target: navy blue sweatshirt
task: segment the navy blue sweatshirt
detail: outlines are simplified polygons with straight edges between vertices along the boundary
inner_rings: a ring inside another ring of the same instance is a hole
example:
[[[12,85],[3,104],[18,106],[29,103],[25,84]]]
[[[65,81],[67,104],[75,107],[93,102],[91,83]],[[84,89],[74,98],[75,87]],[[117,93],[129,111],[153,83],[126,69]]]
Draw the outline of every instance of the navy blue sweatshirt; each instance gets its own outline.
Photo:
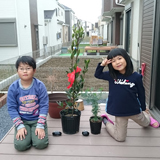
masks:
[[[145,99],[145,91],[143,85],[142,79],[142,75],[141,75],[136,72],[135,72],[131,75],[127,77],[124,77],[124,75],[119,73],[117,76],[117,80],[115,80],[110,76],[109,71],[107,71],[103,72],[104,67],[99,65],[101,64],[99,63],[97,67],[95,72],[95,76],[96,78],[105,80],[109,81],[109,92],[107,108],[107,113],[116,116],[121,116],[119,117],[126,116],[130,116],[138,114],[142,111],[144,111],[146,110]]]

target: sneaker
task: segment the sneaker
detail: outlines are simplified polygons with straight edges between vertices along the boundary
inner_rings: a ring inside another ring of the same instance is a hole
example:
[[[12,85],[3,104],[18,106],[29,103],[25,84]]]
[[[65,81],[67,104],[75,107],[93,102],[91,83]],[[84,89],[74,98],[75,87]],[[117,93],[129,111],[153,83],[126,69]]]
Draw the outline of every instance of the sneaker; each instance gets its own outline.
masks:
[[[114,122],[108,118],[109,117],[105,114],[103,114],[100,116],[104,119],[105,117],[108,121],[114,125]],[[104,122],[103,121],[103,123],[104,123]]]

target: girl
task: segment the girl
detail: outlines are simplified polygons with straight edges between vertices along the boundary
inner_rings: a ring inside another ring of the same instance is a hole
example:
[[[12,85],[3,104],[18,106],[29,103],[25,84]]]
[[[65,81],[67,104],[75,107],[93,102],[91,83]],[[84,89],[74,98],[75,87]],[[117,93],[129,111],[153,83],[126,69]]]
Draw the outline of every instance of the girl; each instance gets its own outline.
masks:
[[[106,126],[107,131],[115,140],[120,141],[125,141],[127,133],[127,129],[128,119],[131,119],[140,125],[144,127],[146,127],[150,125],[155,128],[159,127],[159,123],[148,114],[150,113],[146,110],[145,99],[145,91],[143,85],[142,79],[142,75],[138,74],[137,72],[133,72],[133,65],[131,60],[129,56],[125,50],[120,48],[116,48],[111,51],[106,59],[103,59],[102,63],[99,63],[97,67],[95,72],[95,76],[96,78],[105,80],[109,81],[109,93],[107,105],[107,113],[115,116],[115,124],[109,119],[107,115],[103,114],[102,116],[103,120],[103,122]],[[108,65],[109,71],[103,72],[103,70],[106,65]],[[145,112],[142,111],[147,111]]]

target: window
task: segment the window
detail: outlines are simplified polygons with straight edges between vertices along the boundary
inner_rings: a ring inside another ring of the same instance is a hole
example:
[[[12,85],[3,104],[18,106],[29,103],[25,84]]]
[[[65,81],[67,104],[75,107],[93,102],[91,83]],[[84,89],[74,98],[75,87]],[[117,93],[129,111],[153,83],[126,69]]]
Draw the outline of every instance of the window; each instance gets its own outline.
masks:
[[[120,20],[120,45],[123,45],[123,17],[121,17]]]
[[[130,53],[130,48],[131,34],[131,10],[128,10],[126,13],[126,35],[125,44],[125,48],[128,53]]]
[[[107,24],[107,40],[109,43],[109,24]]]
[[[57,35],[57,40],[61,38],[61,32],[58,32]]]
[[[16,19],[14,18],[10,18],[12,19],[0,19],[0,37],[1,35],[0,42],[0,46],[6,47],[10,46],[8,47],[14,46],[18,46],[17,39],[17,34],[16,23]]]
[[[111,42],[109,43],[113,44],[113,21],[111,21]]]
[[[58,7],[58,16],[60,16],[60,9]]]

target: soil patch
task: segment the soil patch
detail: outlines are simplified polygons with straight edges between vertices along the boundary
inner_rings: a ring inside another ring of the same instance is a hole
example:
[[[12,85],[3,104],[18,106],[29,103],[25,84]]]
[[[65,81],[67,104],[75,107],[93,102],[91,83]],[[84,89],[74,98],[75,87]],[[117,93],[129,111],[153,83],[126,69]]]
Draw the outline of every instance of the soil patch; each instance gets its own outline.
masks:
[[[67,87],[69,84],[66,71],[70,67],[70,63],[71,61],[69,57],[62,58],[56,57],[51,59],[50,60],[38,68],[37,69],[35,75],[35,77],[42,81],[46,86],[47,90],[50,91],[52,87],[53,89],[53,91],[63,91],[67,90]],[[87,58],[79,57],[80,60],[78,66],[82,68],[84,67],[84,60],[86,59],[90,59],[90,63],[89,66],[88,71],[85,78],[84,90],[88,88],[93,88],[96,90],[98,90],[98,88],[102,87],[104,91],[108,91],[108,82],[103,80],[96,79],[94,76],[95,70],[97,66],[98,63],[101,62],[101,57],[97,58]],[[54,83],[53,87],[51,84],[53,84],[50,82],[54,82]],[[106,66],[105,70],[109,69]]]

